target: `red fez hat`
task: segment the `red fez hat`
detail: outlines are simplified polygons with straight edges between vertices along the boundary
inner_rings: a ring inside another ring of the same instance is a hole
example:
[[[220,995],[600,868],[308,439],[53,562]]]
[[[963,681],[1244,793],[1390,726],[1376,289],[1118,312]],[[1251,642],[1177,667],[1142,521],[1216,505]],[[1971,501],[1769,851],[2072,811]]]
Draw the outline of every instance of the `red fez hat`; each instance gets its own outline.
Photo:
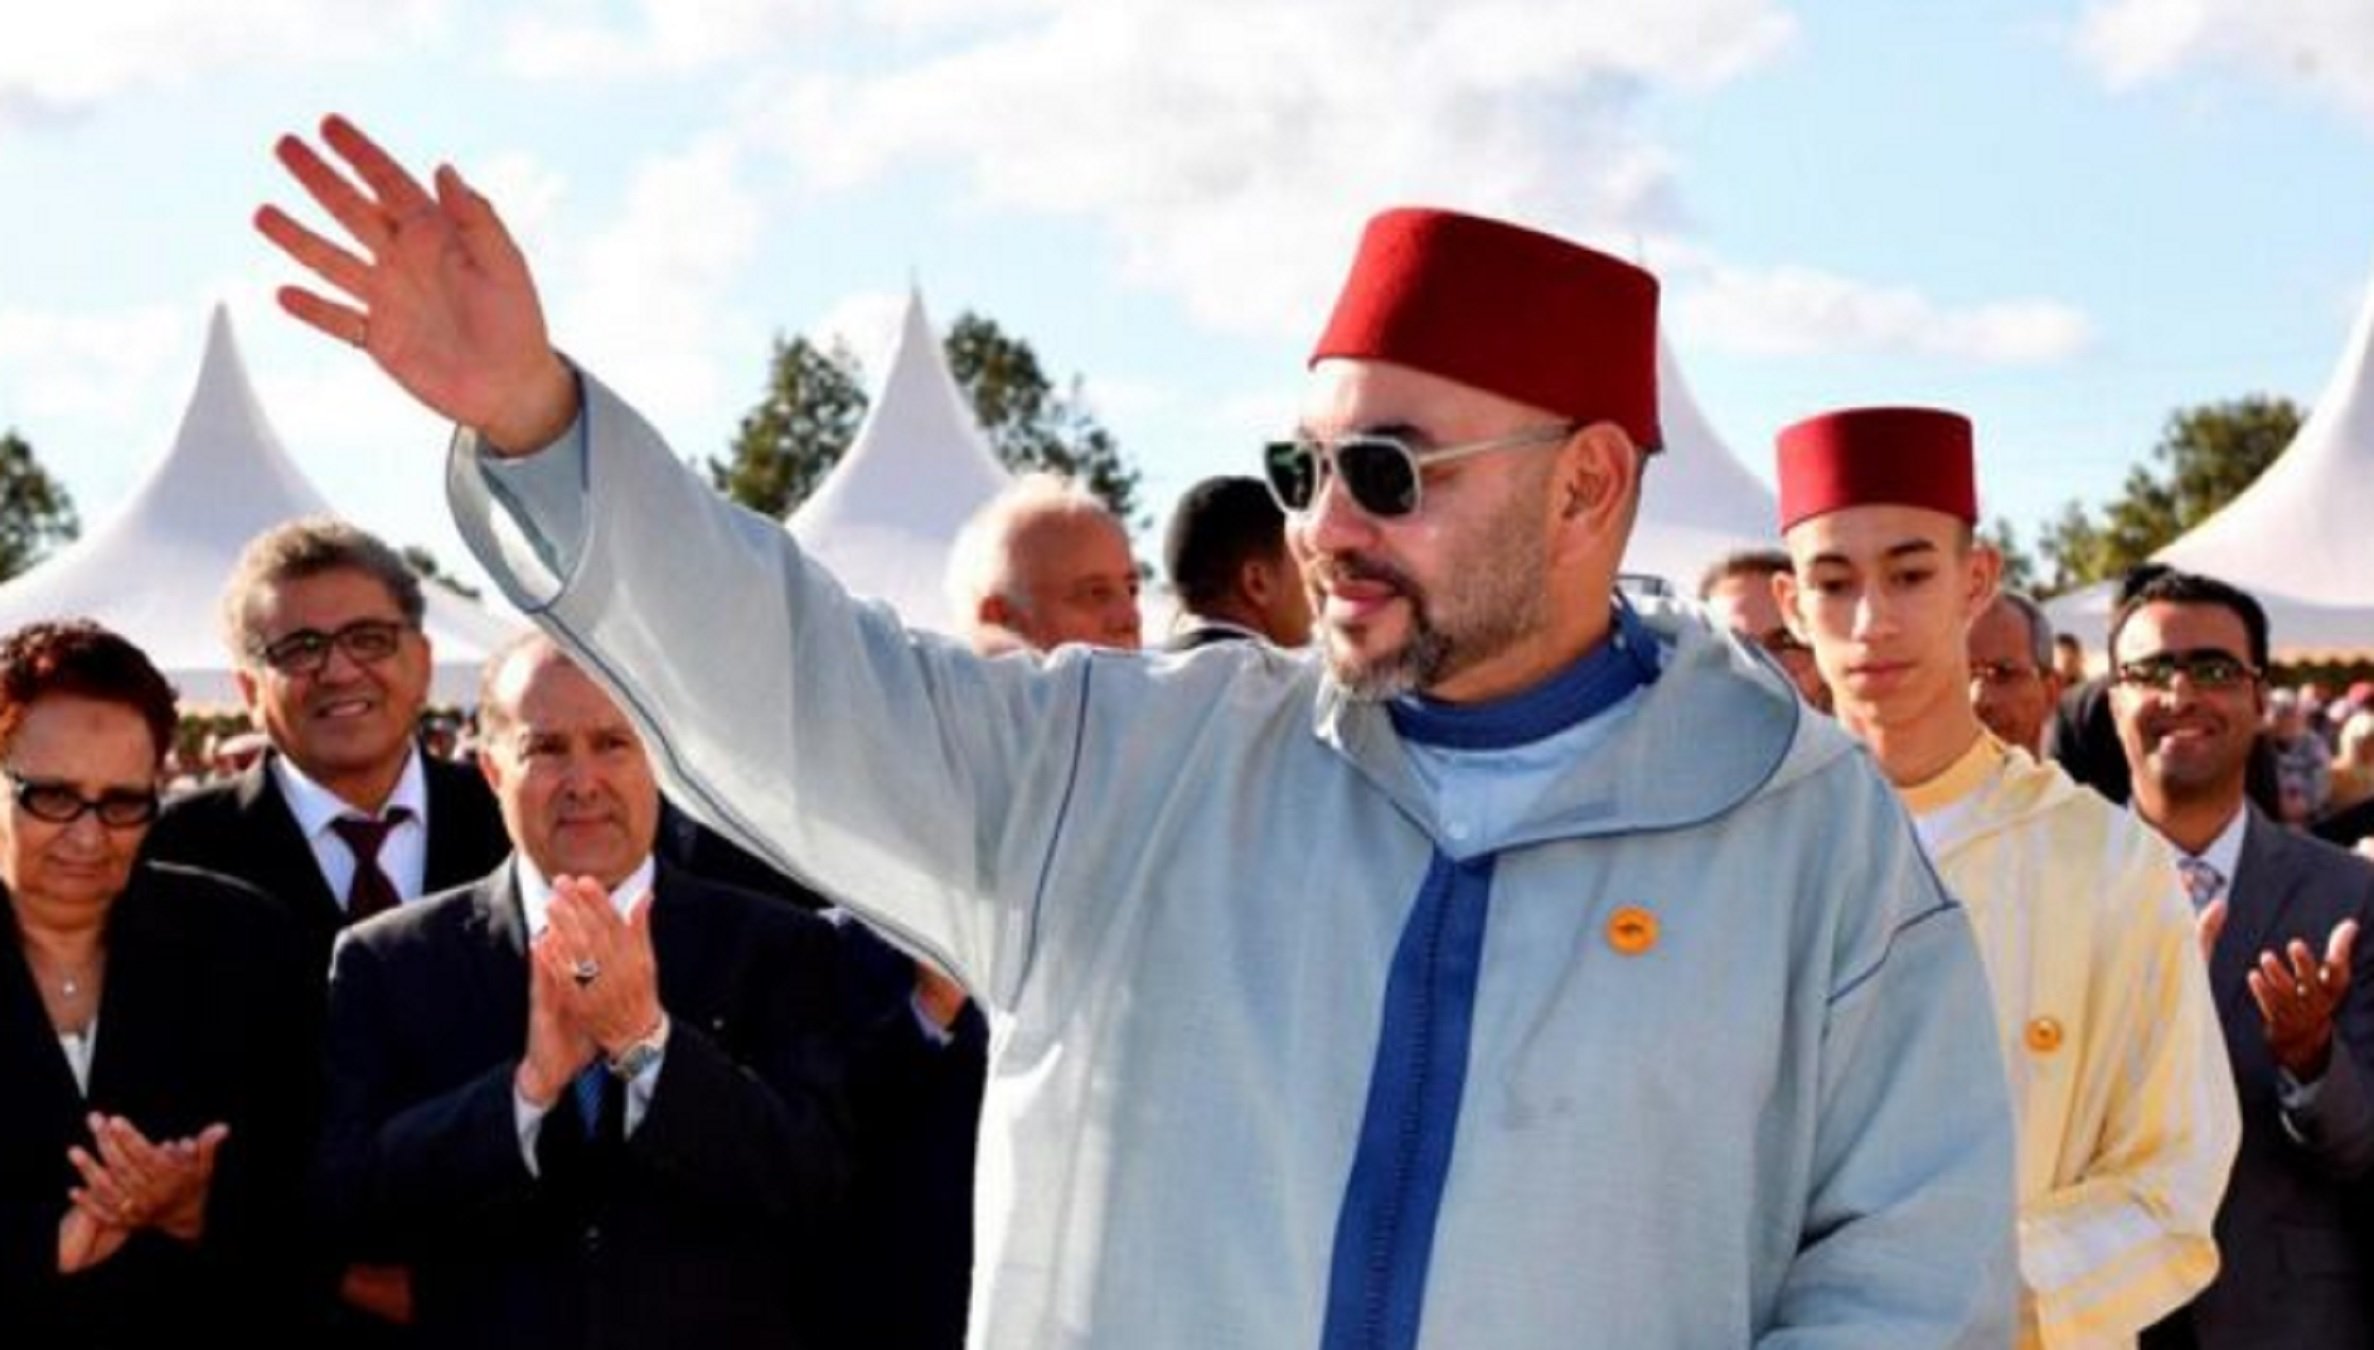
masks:
[[[1781,527],[1784,532],[1803,520],[1846,507],[1875,504],[1909,505],[1939,511],[1973,524],[1977,518],[1972,426],[1968,419],[1955,413],[1927,408],[1893,407],[1850,409],[1819,415],[1796,423],[1779,433],[1777,449]]]
[[[1638,267],[1546,234],[1490,219],[1431,209],[1405,208],[1385,212],[1370,220],[1335,309],[1309,360],[1356,357],[1405,365],[1584,422],[1613,421],[1646,450],[1661,445],[1656,390],[1656,279]]]

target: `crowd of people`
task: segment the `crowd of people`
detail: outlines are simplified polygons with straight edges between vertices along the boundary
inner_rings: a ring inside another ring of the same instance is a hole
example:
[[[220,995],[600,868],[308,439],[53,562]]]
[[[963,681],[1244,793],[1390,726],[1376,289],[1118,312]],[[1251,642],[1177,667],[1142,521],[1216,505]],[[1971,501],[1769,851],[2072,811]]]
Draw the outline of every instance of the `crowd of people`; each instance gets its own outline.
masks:
[[[1183,623],[1148,653],[1127,531],[1091,493],[1044,474],[1020,479],[960,533],[947,577],[961,636],[924,636],[848,596],[775,525],[723,503],[618,396],[551,346],[530,274],[489,203],[449,167],[421,183],[347,122],[278,153],[344,240],[265,208],[259,228],[327,287],[283,293],[294,316],[358,348],[459,430],[446,480],[464,537],[536,629],[486,662],[466,764],[427,748],[421,585],[381,541],[336,520],[293,521],[253,541],[224,588],[224,632],[261,751],[217,780],[165,794],[173,694],[132,644],[82,620],[35,625],[0,641],[0,876],[14,920],[4,1072],[31,1090],[0,1136],[0,1343],[115,1347],[182,1335],[326,1346],[1218,1346],[2374,1346],[2374,989],[2357,936],[2374,909],[2374,865],[2324,840],[2365,810],[2367,689],[2277,697],[2265,612],[2218,579],[2159,569],[2130,577],[2091,680],[1975,536],[1980,445],[1969,420],[1936,408],[1839,408],[1778,434],[1776,547],[1713,568],[1696,603],[1626,596],[1618,580],[1643,476],[1657,472],[1656,280],[1634,266],[1515,224],[1421,208],[1374,218],[1314,350],[1301,420],[1248,477],[1213,477],[1183,496],[1162,545]]]

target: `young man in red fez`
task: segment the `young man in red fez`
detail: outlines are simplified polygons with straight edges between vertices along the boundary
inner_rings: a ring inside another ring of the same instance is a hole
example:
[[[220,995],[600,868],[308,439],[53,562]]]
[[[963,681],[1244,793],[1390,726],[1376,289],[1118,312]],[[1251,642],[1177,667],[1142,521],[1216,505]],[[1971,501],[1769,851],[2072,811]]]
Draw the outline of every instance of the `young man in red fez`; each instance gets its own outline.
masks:
[[[993,1348],[1358,1347],[1613,1345],[2000,1346],[2012,1312],[2011,1126],[1977,954],[1876,773],[1761,660],[1687,611],[1625,609],[1613,588],[1655,427],[1655,280],[1631,266],[1524,228],[1432,210],[1374,220],[1316,354],[1301,424],[1264,457],[1318,612],[1319,660],[1240,643],[1167,660],[1069,647],[1043,660],[981,660],[855,604],[774,525],[726,507],[624,403],[552,351],[525,268],[489,208],[448,169],[431,194],[344,122],[323,132],[359,183],[289,139],[281,158],[355,241],[337,245],[268,210],[262,229],[343,296],[285,295],[297,316],[362,346],[406,387],[462,424],[449,479],[460,525],[510,594],[607,674],[658,741],[678,795],[771,859],[815,880],[968,986],[992,1019],[971,1344]]]
[[[1995,596],[2001,559],[1972,536],[1977,515],[1971,427],[1959,414],[1919,408],[1864,408],[1814,417],[1780,433],[1778,455],[1782,527],[1794,568],[1775,582],[1785,612],[1813,647],[1842,724],[1867,745],[1899,792],[1948,889],[1966,908],[1986,963],[2018,1127],[2022,1346],[2131,1346],[2137,1333],[2207,1283],[2218,1267],[2211,1226],[2238,1140],[2237,1112],[2191,916],[2166,847],[2136,820],[1985,730],[1970,703],[1966,629]]]

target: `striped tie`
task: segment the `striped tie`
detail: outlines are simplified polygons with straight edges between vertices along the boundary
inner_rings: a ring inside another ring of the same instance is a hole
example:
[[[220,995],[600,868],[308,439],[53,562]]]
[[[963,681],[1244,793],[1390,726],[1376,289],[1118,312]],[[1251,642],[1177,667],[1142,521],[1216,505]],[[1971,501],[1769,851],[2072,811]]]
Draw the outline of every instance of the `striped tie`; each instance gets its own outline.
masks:
[[[2218,897],[2225,884],[2225,879],[2214,866],[2199,858],[2185,856],[2177,861],[2184,885],[2193,909],[2198,912],[2204,909]]]

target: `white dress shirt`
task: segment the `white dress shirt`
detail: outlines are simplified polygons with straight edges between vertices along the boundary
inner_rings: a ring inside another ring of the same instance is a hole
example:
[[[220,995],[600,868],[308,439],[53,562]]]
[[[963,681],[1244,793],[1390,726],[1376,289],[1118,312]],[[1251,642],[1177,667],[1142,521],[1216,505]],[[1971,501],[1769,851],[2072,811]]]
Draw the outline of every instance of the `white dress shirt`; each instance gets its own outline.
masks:
[[[332,828],[333,821],[350,816],[371,817],[375,814],[344,800],[331,790],[312,779],[285,754],[273,754],[268,765],[336,901],[343,908],[356,871],[356,859],[350,847]],[[417,745],[408,749],[406,763],[384,809],[407,807],[410,816],[387,831],[376,860],[403,901],[418,899],[425,886],[427,825],[426,779]]]

